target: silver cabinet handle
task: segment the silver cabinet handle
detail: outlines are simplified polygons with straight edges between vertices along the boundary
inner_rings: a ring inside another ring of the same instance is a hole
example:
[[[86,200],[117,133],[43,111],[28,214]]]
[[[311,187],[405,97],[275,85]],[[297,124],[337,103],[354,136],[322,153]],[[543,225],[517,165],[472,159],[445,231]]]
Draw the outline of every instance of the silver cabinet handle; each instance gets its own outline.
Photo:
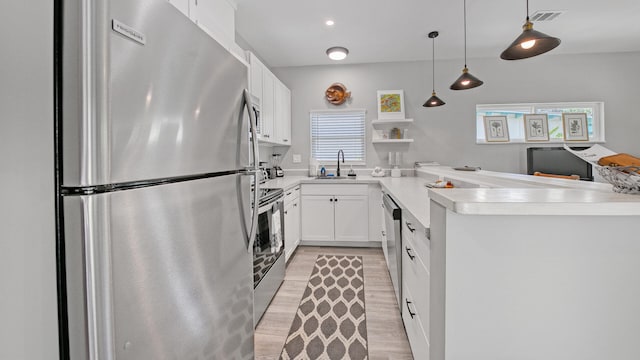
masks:
[[[287,142],[290,140],[287,139],[283,139],[283,142]]]
[[[412,233],[415,232],[415,229],[410,222],[406,221],[405,222],[405,223],[407,227]]]
[[[284,211],[284,214],[287,215],[288,213],[288,211]]]
[[[286,195],[287,196],[292,194],[292,192],[287,192]]]
[[[294,203],[293,206],[296,207],[298,206],[298,203]]]
[[[381,231],[382,235],[382,236],[386,236],[385,231]]]
[[[413,303],[409,301],[405,297],[406,305],[408,312],[412,319],[413,319],[416,314],[416,313],[411,311],[410,304],[412,304]]]
[[[407,253],[410,259],[410,260],[414,261],[413,260],[415,257],[415,255],[412,255],[411,252],[412,249],[409,248],[405,246],[406,253]]]
[[[431,233],[430,228],[426,228],[425,231],[425,237],[429,240],[431,240]]]

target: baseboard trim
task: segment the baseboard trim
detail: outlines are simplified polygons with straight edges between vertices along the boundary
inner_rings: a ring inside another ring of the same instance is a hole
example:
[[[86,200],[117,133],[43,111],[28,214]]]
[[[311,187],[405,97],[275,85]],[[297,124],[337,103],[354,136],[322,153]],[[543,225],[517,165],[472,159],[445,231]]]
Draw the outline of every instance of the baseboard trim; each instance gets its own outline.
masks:
[[[359,241],[313,241],[301,240],[299,246],[324,246],[333,247],[331,246],[338,247],[351,247],[374,248],[381,248],[382,245],[381,242],[375,241],[369,241],[365,242]]]

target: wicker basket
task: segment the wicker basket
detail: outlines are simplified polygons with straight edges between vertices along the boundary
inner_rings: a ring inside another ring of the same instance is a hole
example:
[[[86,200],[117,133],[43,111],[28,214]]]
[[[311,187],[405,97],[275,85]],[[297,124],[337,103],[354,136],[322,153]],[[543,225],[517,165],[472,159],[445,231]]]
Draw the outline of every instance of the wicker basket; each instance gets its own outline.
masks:
[[[603,178],[613,185],[613,191],[620,193],[631,194],[640,194],[640,174],[637,172],[640,171],[640,167],[633,166],[621,167],[594,166]]]

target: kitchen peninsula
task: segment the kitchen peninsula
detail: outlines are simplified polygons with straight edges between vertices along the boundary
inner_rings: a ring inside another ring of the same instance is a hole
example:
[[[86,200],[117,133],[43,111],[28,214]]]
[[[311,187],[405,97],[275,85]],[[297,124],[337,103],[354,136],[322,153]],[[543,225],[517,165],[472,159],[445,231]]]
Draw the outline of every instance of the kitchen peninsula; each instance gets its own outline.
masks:
[[[409,336],[415,358],[436,360],[481,359],[635,359],[640,352],[636,339],[640,336],[640,283],[636,280],[640,271],[640,244],[632,231],[640,219],[640,197],[614,193],[608,184],[542,178],[525,175],[497,173],[488,171],[460,172],[447,167],[426,167],[416,170],[416,177],[388,178],[359,177],[355,180],[319,180],[302,177],[286,177],[277,181],[288,186],[310,183],[378,183],[383,191],[388,193],[424,227],[430,229],[430,239],[421,237],[428,252],[428,278],[421,283],[428,289],[428,314],[421,314],[426,342],[422,347]],[[451,180],[457,189],[426,189],[425,184],[439,178]]]

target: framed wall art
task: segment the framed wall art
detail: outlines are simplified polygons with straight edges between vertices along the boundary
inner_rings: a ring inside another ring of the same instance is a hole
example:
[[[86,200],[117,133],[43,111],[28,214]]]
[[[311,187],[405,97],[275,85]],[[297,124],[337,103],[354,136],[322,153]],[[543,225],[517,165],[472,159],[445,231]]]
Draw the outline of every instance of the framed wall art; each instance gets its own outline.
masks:
[[[487,142],[510,142],[508,127],[507,118],[506,116],[484,116],[485,137]]]
[[[587,119],[587,113],[562,113],[563,124],[564,140],[567,141],[588,141],[589,139]]]
[[[547,114],[524,114],[525,138],[526,141],[549,141],[548,118]]]
[[[377,99],[378,119],[405,119],[404,93],[403,90],[379,90],[377,93]]]

